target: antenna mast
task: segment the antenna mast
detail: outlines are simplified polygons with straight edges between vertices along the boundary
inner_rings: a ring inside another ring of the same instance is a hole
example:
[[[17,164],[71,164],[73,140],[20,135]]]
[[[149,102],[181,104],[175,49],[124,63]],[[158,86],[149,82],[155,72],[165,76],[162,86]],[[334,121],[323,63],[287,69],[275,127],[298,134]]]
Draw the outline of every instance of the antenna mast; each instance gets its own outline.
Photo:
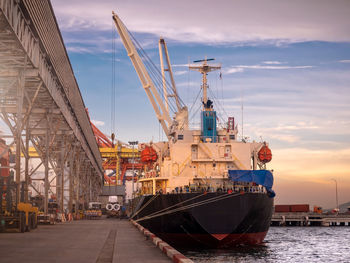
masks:
[[[209,72],[221,69],[221,64],[214,65],[210,65],[206,62],[211,61],[216,59],[209,59],[205,58],[204,60],[200,60],[192,61],[195,63],[200,62],[204,62],[201,64],[195,64],[189,65],[189,69],[191,70],[195,70],[201,73],[202,75],[202,84],[201,88],[203,89],[203,106],[205,110],[208,101],[207,92],[208,87],[207,82],[207,73],[209,73]]]

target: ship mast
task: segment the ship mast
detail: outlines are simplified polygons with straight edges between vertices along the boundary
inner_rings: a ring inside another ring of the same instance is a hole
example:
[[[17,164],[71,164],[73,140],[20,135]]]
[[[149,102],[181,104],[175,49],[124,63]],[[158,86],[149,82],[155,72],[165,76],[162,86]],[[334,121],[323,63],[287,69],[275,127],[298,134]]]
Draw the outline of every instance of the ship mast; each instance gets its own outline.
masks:
[[[203,109],[206,110],[210,110],[210,107],[206,107],[211,105],[208,105],[208,100],[207,91],[208,87],[207,82],[207,75],[209,72],[221,69],[221,64],[214,65],[210,65],[206,62],[216,60],[214,59],[210,59],[204,58],[206,59],[193,61],[194,63],[203,62],[202,64],[193,64],[189,65],[189,69],[192,70],[194,70],[200,72],[202,75],[202,84],[201,88],[203,89]]]
[[[210,64],[206,63],[215,59],[209,59],[205,58],[204,60],[198,60],[193,62],[195,63],[200,62],[204,62],[200,64],[195,64],[189,65],[189,69],[199,71],[202,75],[202,85],[201,87],[203,91],[203,100],[202,98],[203,109],[201,115],[201,141],[206,142],[214,143],[218,141],[217,132],[217,127],[216,122],[217,120],[216,115],[216,111],[213,110],[213,102],[208,99],[207,92],[208,88],[207,79],[207,75],[209,72],[221,69],[221,64],[213,65],[215,64]]]

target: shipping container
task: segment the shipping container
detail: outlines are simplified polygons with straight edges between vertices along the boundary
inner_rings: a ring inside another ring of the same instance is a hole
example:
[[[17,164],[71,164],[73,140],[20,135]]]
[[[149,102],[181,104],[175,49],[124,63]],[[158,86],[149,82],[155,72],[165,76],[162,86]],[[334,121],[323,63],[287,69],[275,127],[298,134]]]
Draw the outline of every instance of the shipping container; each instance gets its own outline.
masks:
[[[293,204],[295,205],[290,205],[290,211],[293,212],[309,212],[310,209],[309,204]]]
[[[290,212],[290,205],[275,205],[275,213],[288,212]]]

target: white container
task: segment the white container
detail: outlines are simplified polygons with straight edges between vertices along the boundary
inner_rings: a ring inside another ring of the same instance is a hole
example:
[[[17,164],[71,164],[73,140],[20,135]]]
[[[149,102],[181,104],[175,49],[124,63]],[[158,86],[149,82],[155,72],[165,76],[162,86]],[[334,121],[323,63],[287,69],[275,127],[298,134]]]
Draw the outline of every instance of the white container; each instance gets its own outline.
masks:
[[[109,200],[108,198],[109,202],[110,203],[117,203],[118,201],[118,197],[116,196],[109,196]]]

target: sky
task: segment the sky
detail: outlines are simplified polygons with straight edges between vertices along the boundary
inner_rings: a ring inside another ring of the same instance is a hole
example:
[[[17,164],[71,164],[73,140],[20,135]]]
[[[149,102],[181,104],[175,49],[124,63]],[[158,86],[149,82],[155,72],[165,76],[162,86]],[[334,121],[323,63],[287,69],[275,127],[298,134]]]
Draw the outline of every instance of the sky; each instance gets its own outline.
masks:
[[[167,43],[179,94],[186,105],[193,109],[190,113],[192,126],[198,125],[198,109],[200,102],[194,100],[200,89],[200,74],[188,70],[187,63],[197,59],[214,58],[222,65],[222,70],[209,74],[210,97],[214,99],[214,106],[223,117],[234,116],[242,137],[242,122],[244,136],[251,140],[268,141],[274,157],[268,168],[274,170],[276,198],[275,203],[308,203],[312,205],[320,205],[326,208],[335,207],[335,178],[338,183],[339,203],[350,201],[350,7],[350,1],[298,0],[291,1],[283,0],[276,1],[254,0],[185,1],[143,0],[133,1],[51,0],[52,4],[86,106],[94,123],[106,134],[116,133],[118,139],[125,142],[132,140],[146,141],[165,139],[155,115],[121,42],[112,22],[111,11],[115,11],[155,63],[159,66],[158,41],[160,36],[164,37]],[[115,98],[112,91],[112,57],[115,62]],[[115,115],[115,129],[110,125]],[[115,106],[115,113],[110,112]],[[116,42],[113,48],[112,39]]]

